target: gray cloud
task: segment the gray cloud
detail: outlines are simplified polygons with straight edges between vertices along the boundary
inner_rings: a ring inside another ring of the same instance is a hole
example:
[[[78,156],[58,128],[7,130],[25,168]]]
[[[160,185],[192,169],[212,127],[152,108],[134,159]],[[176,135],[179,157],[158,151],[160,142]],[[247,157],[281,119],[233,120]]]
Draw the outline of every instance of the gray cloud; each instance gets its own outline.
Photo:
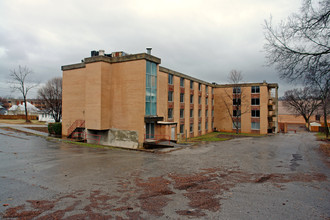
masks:
[[[98,1],[76,0],[40,1],[36,0],[22,1],[0,1],[0,3],[0,66],[0,96],[20,96],[10,93],[7,82],[9,70],[15,68],[19,65],[27,66],[34,70],[34,77],[41,82],[45,82],[53,77],[62,75],[60,67],[67,64],[76,63],[90,55],[90,51],[96,49],[104,49],[108,52],[121,50],[131,53],[137,53],[144,52],[147,46],[153,47],[152,53],[162,59],[162,66],[211,82],[225,83],[229,72],[233,69],[242,70],[246,82],[260,82],[264,80],[271,82],[279,82],[281,89],[288,85],[278,79],[278,75],[273,68],[264,66],[265,60],[262,48],[264,40],[262,26],[263,20],[268,18],[271,13],[274,17],[275,22],[285,18],[291,13],[298,10],[301,0],[283,0],[255,0],[251,1],[235,0],[211,0],[207,1],[195,0],[176,1],[172,0],[112,1],[102,0]],[[31,95],[36,95],[36,90]]]

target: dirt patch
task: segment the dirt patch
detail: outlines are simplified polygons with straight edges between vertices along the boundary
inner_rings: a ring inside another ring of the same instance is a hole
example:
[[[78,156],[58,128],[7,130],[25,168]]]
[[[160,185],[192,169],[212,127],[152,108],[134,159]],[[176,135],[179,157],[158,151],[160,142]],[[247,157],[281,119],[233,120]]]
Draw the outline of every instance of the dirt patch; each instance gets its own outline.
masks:
[[[248,183],[253,184],[270,184],[283,191],[285,183],[295,182],[327,181],[327,176],[321,173],[272,173],[268,174],[258,173],[248,173],[241,170],[237,167],[231,168],[218,167],[214,168],[204,169],[198,172],[190,174],[186,174],[170,173],[166,175],[144,179],[141,178],[141,173],[132,173],[129,179],[124,178],[118,181],[118,190],[115,192],[121,196],[113,195],[100,189],[89,192],[82,190],[76,191],[71,194],[61,194],[56,200],[28,200],[25,205],[9,208],[5,212],[1,217],[6,218],[33,219],[61,219],[65,217],[69,219],[144,219],[141,216],[145,215],[154,218],[164,215],[163,209],[171,200],[170,196],[173,194],[182,195],[188,199],[188,209],[181,210],[177,210],[176,213],[181,216],[192,217],[201,217],[206,216],[206,212],[217,212],[221,210],[221,200],[228,197],[225,193],[230,192],[232,188],[240,184]],[[80,214],[70,214],[74,210],[79,210]]]
[[[325,156],[330,157],[330,142],[329,140],[327,141],[322,141],[322,143],[321,143],[319,148],[320,150]]]
[[[25,128],[37,131],[41,132],[48,133],[48,128],[46,127],[25,127]]]
[[[163,215],[162,210],[163,207],[165,207],[170,199],[165,196],[168,195],[175,193],[170,190],[168,185],[171,183],[169,180],[165,179],[162,177],[152,177],[145,181],[139,178],[136,178],[135,181],[136,185],[141,188],[144,192],[137,198],[140,200],[141,208],[149,213],[157,216],[161,216]]]

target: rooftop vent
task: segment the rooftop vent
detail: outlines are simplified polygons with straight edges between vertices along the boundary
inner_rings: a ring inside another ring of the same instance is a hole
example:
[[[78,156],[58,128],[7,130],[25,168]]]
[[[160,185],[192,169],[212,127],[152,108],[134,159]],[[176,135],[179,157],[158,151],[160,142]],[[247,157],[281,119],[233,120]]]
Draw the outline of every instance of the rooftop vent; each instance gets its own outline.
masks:
[[[105,50],[99,50],[99,56],[104,56],[105,54]]]
[[[146,48],[147,52],[147,54],[151,55],[151,51],[152,49],[153,48],[150,47]]]

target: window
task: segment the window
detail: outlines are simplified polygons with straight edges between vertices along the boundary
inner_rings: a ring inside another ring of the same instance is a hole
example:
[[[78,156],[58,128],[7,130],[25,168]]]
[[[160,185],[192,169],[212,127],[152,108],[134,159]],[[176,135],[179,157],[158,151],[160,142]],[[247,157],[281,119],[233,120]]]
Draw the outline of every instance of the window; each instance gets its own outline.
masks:
[[[233,99],[233,105],[236,106],[241,104],[241,99]]]
[[[169,108],[168,111],[168,118],[171,119],[173,118],[173,108]]]
[[[183,103],[184,103],[184,93],[180,93],[180,102]]]
[[[252,86],[251,89],[251,93],[260,93],[260,87],[258,86]]]
[[[173,91],[169,91],[168,94],[168,101],[171,102],[173,101]]]
[[[201,88],[202,86],[200,82],[198,86],[199,90],[200,92],[201,90]]]
[[[198,103],[201,104],[201,96],[199,96],[198,99]]]
[[[173,75],[172,74],[168,74],[168,84],[173,85]]]
[[[193,95],[190,95],[190,103],[193,104]]]
[[[209,86],[205,85],[205,93],[208,94],[208,87]]]
[[[184,132],[184,124],[180,124],[180,134],[183,134]]]
[[[198,131],[201,131],[201,123],[199,121],[198,126]]]
[[[233,122],[233,129],[236,129],[238,127],[240,130],[241,126],[241,122]]]
[[[320,117],[321,117],[318,113],[315,117],[316,122],[317,121],[320,121]]]
[[[192,81],[190,81],[190,89],[193,89],[193,86],[194,82]]]
[[[241,115],[241,111],[239,110],[233,110],[233,116],[236,117],[240,117]]]
[[[206,97],[205,100],[205,104],[208,105],[208,97]]]
[[[214,99],[212,97],[212,105],[214,105]]]
[[[198,117],[201,117],[201,109],[199,109],[198,112]]]
[[[184,78],[180,78],[180,87],[184,87]]]
[[[193,123],[190,123],[190,133],[193,133]]]
[[[208,109],[206,109],[205,112],[205,116],[208,117]]]
[[[258,98],[252,98],[251,101],[251,105],[260,105],[260,99]]]
[[[251,129],[256,130],[260,130],[260,122],[252,122],[251,125]]]
[[[214,117],[214,110],[212,110],[212,117]]]
[[[233,93],[236,94],[240,94],[241,92],[241,88],[239,87],[233,87]]]
[[[214,122],[212,120],[211,124],[211,128],[213,131],[214,126]]]
[[[205,130],[208,130],[208,122],[205,122]]]
[[[260,117],[260,110],[251,110],[251,117]]]
[[[149,61],[147,61],[146,64],[146,88],[145,107],[145,115],[156,115],[157,113],[157,87],[157,64]]]
[[[184,118],[184,109],[180,109],[180,117],[181,119]]]
[[[190,109],[190,118],[193,118],[193,109]]]

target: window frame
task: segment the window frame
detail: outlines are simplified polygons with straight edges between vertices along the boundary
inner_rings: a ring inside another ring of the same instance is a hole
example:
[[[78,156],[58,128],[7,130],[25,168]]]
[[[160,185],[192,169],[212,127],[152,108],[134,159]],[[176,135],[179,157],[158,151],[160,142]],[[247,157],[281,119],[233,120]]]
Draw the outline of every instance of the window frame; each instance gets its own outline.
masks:
[[[254,109],[252,110],[251,111],[251,117],[254,118],[260,118],[260,110],[258,109]],[[259,112],[259,115],[256,113]]]
[[[180,103],[184,103],[184,93],[180,93]]]
[[[173,91],[168,91],[168,102],[173,102]],[[171,95],[170,96],[170,94],[171,94]]]
[[[168,108],[168,119],[173,119],[173,108]],[[172,114],[170,115],[170,114]],[[171,117],[170,117],[171,116]]]
[[[169,85],[173,85],[173,78],[174,78],[173,74],[168,74],[168,83]]]
[[[260,98],[251,98],[251,106],[260,106]],[[258,103],[257,105],[257,101],[258,99]],[[255,103],[254,104],[254,102],[255,102]]]
[[[251,130],[260,130],[260,122],[251,122]],[[254,125],[259,125],[257,126],[252,126]]]
[[[180,109],[180,119],[183,119],[184,117],[184,109]]]
[[[251,93],[254,94],[260,94],[260,86],[252,86],[251,89]]]
[[[184,80],[186,80],[182,77],[180,77],[180,87],[184,88]]]

